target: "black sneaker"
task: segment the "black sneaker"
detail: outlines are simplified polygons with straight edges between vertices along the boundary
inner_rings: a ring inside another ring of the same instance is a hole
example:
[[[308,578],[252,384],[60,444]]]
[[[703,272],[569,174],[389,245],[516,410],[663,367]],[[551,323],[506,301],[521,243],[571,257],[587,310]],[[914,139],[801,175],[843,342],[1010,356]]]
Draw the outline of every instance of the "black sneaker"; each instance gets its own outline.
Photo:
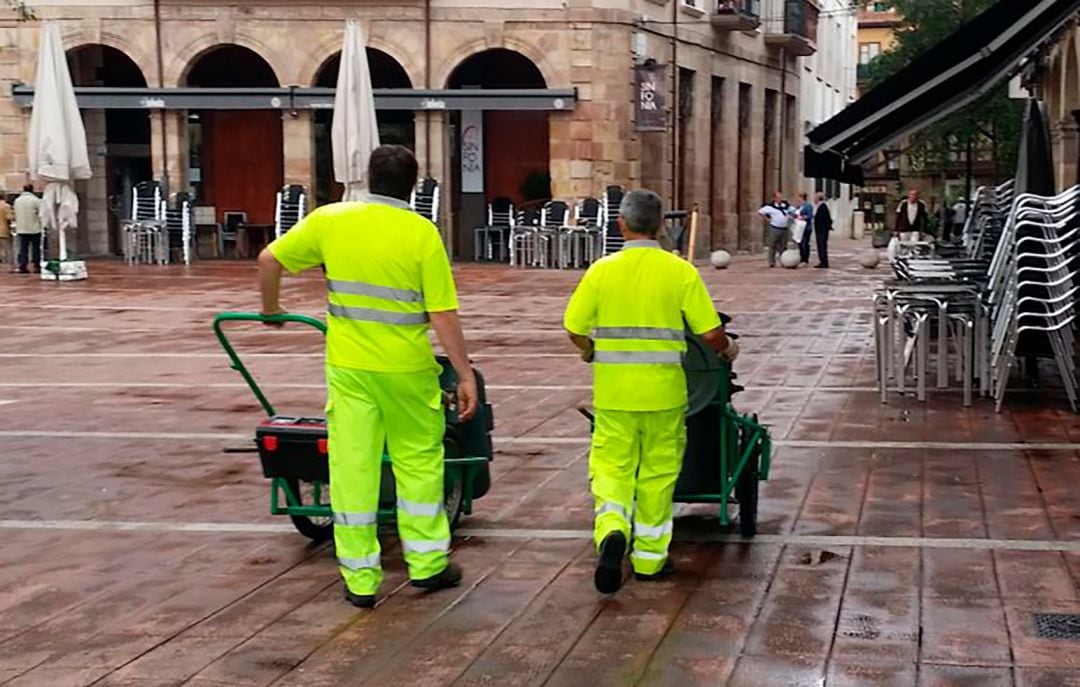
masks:
[[[452,563],[448,563],[447,567],[439,573],[428,578],[410,581],[412,586],[430,591],[436,591],[458,586],[462,578],[462,571],[458,566]]]
[[[597,590],[603,594],[612,594],[619,590],[622,585],[623,577],[622,563],[627,549],[627,541],[625,535],[620,532],[613,532],[605,537],[601,543],[599,551],[599,557],[594,576],[594,583]]]
[[[374,594],[370,595],[365,595],[355,594],[346,588],[344,594],[345,599],[355,607],[369,609],[374,608],[376,604],[376,597]]]
[[[658,572],[651,574],[647,574],[635,572],[635,577],[637,581],[650,582],[660,581],[671,576],[676,571],[672,560],[668,557]]]

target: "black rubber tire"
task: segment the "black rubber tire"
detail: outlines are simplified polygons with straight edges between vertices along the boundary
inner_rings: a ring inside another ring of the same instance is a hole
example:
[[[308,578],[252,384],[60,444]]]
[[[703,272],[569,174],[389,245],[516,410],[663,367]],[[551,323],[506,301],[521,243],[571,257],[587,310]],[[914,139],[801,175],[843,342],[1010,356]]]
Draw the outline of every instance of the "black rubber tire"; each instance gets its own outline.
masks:
[[[748,538],[754,537],[757,532],[757,520],[759,485],[759,477],[757,467],[757,457],[753,456],[740,474],[735,486],[735,494],[739,508],[739,527],[741,536]]]
[[[459,467],[447,467],[444,479],[445,488],[444,499],[444,508],[448,518],[450,529],[455,529],[461,517],[464,497],[464,484],[465,470]],[[453,435],[447,433],[444,437],[444,454],[446,458],[458,458],[462,455],[459,443]]]
[[[313,518],[309,516],[300,516],[290,515],[290,519],[298,532],[316,543],[322,543],[332,538],[333,534],[333,518]],[[308,482],[302,483],[295,479],[286,479],[286,486],[294,495],[300,498],[302,493],[301,489],[305,486],[310,486]],[[328,489],[328,484],[323,487]]]

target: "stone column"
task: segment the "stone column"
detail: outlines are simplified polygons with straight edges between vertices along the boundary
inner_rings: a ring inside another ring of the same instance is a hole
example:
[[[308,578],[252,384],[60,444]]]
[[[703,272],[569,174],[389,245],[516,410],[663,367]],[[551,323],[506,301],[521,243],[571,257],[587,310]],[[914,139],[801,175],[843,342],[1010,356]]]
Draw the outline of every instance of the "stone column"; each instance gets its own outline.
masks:
[[[186,182],[188,153],[187,146],[187,111],[155,110],[151,117],[151,149],[152,175],[154,179],[161,180],[163,169],[163,154],[168,167],[168,194],[187,190]],[[164,150],[162,142],[163,138],[162,125],[165,121]]]
[[[92,110],[83,112],[84,126],[86,130],[87,146],[92,175],[90,179],[76,183],[75,188],[80,200],[79,224],[76,230],[67,234],[69,253],[84,255],[95,255],[108,253],[108,208],[106,170],[106,112],[102,110]]]
[[[301,184],[310,196],[313,192],[315,184],[314,173],[314,163],[313,110],[297,111],[295,116],[287,112],[283,113],[282,133],[284,184]]]
[[[1078,166],[1080,155],[1080,125],[1072,120],[1063,120],[1055,128],[1051,138],[1056,138],[1054,149],[1057,172],[1058,188],[1067,188],[1078,183]]]

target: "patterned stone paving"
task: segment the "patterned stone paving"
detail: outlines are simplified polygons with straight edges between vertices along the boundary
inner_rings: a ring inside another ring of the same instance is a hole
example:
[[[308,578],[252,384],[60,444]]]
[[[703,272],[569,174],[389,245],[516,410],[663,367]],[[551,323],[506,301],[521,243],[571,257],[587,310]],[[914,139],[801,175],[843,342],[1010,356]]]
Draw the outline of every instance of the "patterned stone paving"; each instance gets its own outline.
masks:
[[[579,273],[462,265],[457,271],[474,362],[487,378],[497,420],[493,488],[465,521],[453,554],[467,573],[462,588],[429,596],[408,588],[393,536],[387,534],[384,600],[373,613],[343,603],[329,546],[313,547],[268,512],[267,485],[253,456],[222,451],[245,444],[260,411],[208,331],[213,312],[257,308],[252,265],[211,261],[191,268],[128,268],[114,262],[91,263],[91,281],[62,286],[0,273],[0,456],[0,674],[2,685],[571,685],[1080,685],[1080,643],[1037,638],[1032,613],[1080,613],[1080,424],[1056,389],[1016,390],[998,415],[986,401],[964,410],[957,391],[932,391],[926,405],[895,394],[882,406],[875,390],[868,294],[884,274],[855,267],[856,243],[837,241],[834,270],[767,270],[760,258],[740,257],[729,271],[704,271],[718,307],[733,315],[741,341],[739,410],[759,412],[778,442],[772,477],[762,488],[760,537],[748,543],[719,530],[708,507],[682,507],[673,551],[680,573],[661,585],[629,584],[613,599],[592,590],[586,462],[587,426],[575,409],[588,401],[588,369],[577,361],[560,328],[562,306]],[[322,394],[318,336],[295,328],[273,333],[255,328],[237,336],[278,408],[318,413]],[[289,280],[284,301],[293,311],[318,314],[322,297],[319,277]]]

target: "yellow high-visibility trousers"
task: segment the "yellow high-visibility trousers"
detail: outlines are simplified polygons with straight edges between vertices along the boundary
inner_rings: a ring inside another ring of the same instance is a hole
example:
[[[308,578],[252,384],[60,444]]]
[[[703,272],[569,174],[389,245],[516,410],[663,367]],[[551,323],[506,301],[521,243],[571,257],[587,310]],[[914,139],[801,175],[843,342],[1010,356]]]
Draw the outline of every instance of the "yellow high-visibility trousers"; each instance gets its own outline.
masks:
[[[673,494],[681,466],[686,443],[685,408],[637,412],[596,409],[589,468],[595,511],[594,540],[598,548],[605,537],[613,532],[622,532],[632,544],[631,562],[636,573],[651,574],[658,573],[667,557],[672,534]]]
[[[330,495],[334,518],[334,539],[340,571],[349,590],[358,595],[375,595],[382,579],[377,523],[382,458],[385,447],[390,456],[396,485],[398,534],[411,579],[423,579],[439,574],[447,566],[450,541],[449,523],[444,508],[444,461],[443,440],[445,421],[437,370],[412,373],[371,372],[327,366]]]

